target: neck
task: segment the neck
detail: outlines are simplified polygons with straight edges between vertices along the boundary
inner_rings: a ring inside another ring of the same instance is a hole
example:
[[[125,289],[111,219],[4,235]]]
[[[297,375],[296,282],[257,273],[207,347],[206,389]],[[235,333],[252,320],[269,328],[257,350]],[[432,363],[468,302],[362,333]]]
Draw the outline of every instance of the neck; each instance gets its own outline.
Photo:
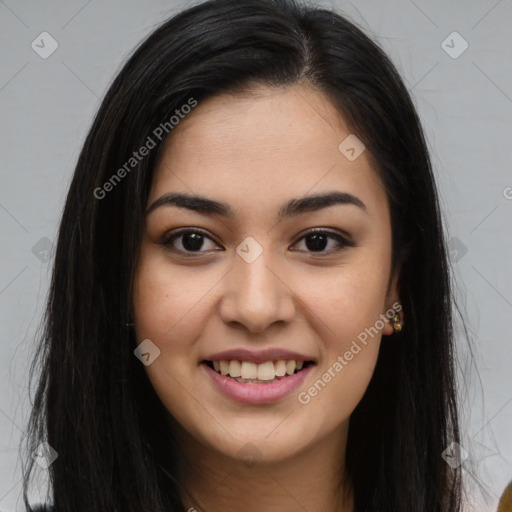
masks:
[[[253,448],[256,457],[251,460],[240,461],[198,443],[188,437],[181,442],[185,461],[181,470],[181,480],[187,492],[183,494],[182,499],[186,510],[192,512],[230,510],[244,510],[244,512],[295,512],[300,509],[310,512],[353,512],[354,508],[350,482],[343,479],[345,451],[348,429],[348,422],[320,441],[316,445],[305,448],[285,460],[267,460]],[[246,451],[251,454],[251,449],[246,444]]]

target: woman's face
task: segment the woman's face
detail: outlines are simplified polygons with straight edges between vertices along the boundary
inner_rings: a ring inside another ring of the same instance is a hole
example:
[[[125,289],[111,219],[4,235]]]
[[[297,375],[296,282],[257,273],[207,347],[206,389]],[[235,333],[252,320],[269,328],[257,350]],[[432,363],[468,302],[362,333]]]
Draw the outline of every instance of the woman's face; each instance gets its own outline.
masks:
[[[150,339],[147,374],[165,407],[194,441],[211,450],[233,457],[251,456],[270,461],[286,458],[347,432],[349,417],[362,397],[372,376],[378,354],[381,335],[393,332],[385,314],[397,299],[396,280],[391,274],[391,226],[386,194],[370,161],[370,155],[357,144],[343,118],[324,95],[309,88],[299,86],[280,89],[258,89],[259,95],[219,95],[201,103],[175,127],[167,141],[151,185],[148,208],[167,194],[197,195],[209,203],[191,200],[179,206],[162,200],[148,214],[135,281],[134,305],[137,342]],[[336,202],[314,197],[338,193]],[[206,207],[211,202],[222,203],[222,207]]]

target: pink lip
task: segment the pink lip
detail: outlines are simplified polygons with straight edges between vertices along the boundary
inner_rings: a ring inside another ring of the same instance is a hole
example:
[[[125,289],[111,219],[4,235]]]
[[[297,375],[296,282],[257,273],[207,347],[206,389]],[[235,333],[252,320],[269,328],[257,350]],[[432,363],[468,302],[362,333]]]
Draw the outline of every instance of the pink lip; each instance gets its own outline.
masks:
[[[252,404],[271,403],[280,400],[301,386],[304,381],[309,374],[314,365],[307,366],[297,373],[283,378],[275,383],[263,384],[252,384],[240,383],[229,377],[221,375],[204,363],[200,365],[211,379],[218,390],[228,397],[239,402]]]
[[[305,356],[296,352],[280,349],[268,349],[261,351],[252,351],[245,349],[233,349],[209,355],[205,360],[212,361],[229,360],[247,361],[259,364],[269,361],[287,360],[306,361],[314,361],[314,358]]]

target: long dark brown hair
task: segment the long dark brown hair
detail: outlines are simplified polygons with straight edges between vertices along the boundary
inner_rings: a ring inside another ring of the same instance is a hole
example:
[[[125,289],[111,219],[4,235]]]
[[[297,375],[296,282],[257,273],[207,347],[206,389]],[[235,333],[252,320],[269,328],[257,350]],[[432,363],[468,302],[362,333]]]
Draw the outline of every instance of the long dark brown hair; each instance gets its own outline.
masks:
[[[221,92],[241,91],[253,85],[279,86],[306,83],[327,95],[374,157],[390,203],[393,240],[393,262],[400,267],[399,293],[407,323],[402,332],[382,342],[377,365],[367,391],[351,416],[345,467],[354,487],[356,512],[459,512],[461,489],[460,467],[452,470],[440,455],[450,443],[459,441],[453,354],[452,303],[445,239],[431,164],[420,122],[410,96],[390,59],[360,28],[337,13],[289,0],[210,0],[184,10],[155,29],[133,53],[114,80],[98,110],[78,160],[62,215],[44,324],[32,370],[38,381],[26,442],[28,453],[44,440],[58,451],[58,459],[49,467],[51,498],[57,512],[126,512],[185,511],[180,499],[179,451],[165,426],[166,413],[133,351],[136,345],[134,331],[125,325],[131,322],[132,283],[137,263],[149,186],[163,141],[153,136],[157,146],[119,179],[114,181],[105,196],[98,192],[164,122],[192,98],[199,102]],[[24,469],[24,496],[27,507],[34,462],[28,456]]]

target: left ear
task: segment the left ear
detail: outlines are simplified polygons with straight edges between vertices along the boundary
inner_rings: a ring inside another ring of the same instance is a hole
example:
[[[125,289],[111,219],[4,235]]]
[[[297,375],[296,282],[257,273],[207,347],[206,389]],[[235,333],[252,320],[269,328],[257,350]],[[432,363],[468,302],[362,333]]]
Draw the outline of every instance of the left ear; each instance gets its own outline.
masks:
[[[393,325],[392,325],[390,316],[389,316],[388,312],[396,309],[397,304],[400,304],[398,289],[399,270],[398,269],[394,271],[389,284],[385,302],[386,306],[386,310],[384,313],[386,319],[384,328],[382,330],[382,334],[386,335],[390,335],[394,333]],[[400,315],[403,320],[403,310],[400,309]]]

